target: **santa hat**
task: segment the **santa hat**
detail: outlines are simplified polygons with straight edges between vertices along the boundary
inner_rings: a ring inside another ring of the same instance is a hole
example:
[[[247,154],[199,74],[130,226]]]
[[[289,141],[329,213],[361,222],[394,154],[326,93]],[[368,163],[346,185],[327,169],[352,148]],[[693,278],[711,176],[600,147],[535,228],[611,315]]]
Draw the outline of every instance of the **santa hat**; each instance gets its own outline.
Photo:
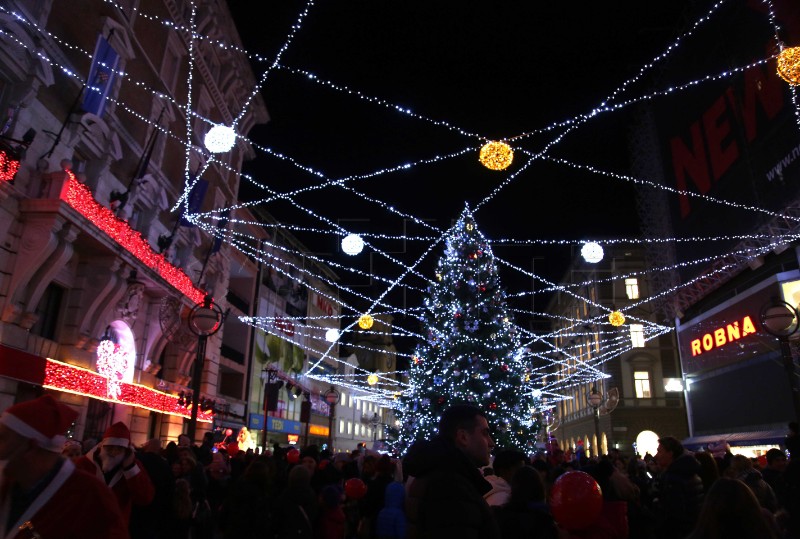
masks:
[[[125,447],[130,447],[130,432],[127,426],[121,422],[117,422],[108,427],[103,436],[102,445],[109,445]]]
[[[77,412],[68,406],[58,401],[48,394],[34,400],[23,402],[12,406],[5,410],[0,418],[0,423],[22,436],[36,441],[41,449],[60,453],[66,439],[65,433],[78,416]]]

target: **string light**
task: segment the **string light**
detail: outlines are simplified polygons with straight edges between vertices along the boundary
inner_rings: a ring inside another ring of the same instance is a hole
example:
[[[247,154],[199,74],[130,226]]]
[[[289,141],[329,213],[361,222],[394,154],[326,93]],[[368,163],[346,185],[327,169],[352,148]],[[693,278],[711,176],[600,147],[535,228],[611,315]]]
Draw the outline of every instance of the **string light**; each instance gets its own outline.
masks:
[[[0,181],[12,181],[20,167],[20,161],[13,158],[5,151],[0,150]]]

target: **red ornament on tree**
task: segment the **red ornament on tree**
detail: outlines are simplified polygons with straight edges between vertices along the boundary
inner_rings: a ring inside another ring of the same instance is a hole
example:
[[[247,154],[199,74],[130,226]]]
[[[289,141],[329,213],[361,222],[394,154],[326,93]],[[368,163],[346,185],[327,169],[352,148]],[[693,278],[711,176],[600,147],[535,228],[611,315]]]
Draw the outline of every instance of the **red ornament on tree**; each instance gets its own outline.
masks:
[[[437,402],[438,402],[439,406],[440,405],[444,404],[446,400],[444,396],[440,396],[442,397],[439,397]]]
[[[507,372],[509,368],[507,364],[503,364],[502,363],[501,368],[505,373],[506,370]]]
[[[497,404],[496,402],[492,402],[489,406],[489,407],[491,410],[495,410],[497,408]]]

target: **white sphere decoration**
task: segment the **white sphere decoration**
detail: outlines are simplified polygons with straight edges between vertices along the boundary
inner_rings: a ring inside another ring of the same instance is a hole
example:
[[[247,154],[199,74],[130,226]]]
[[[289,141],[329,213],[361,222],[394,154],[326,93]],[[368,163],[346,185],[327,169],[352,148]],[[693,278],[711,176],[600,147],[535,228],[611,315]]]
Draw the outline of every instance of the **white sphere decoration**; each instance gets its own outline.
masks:
[[[206,134],[204,138],[204,145],[211,153],[222,153],[227,152],[234,146],[236,139],[236,135],[233,129],[230,127],[222,125],[214,125]]]
[[[335,328],[331,328],[326,331],[325,336],[326,341],[331,342],[335,342],[339,339],[340,335],[339,331]]]
[[[363,250],[364,246],[364,241],[359,235],[355,234],[349,234],[342,240],[341,245],[343,251],[347,254],[353,256],[359,254]]]
[[[603,259],[604,253],[602,246],[596,242],[588,242],[584,243],[581,249],[581,254],[585,261],[591,263],[598,263]]]

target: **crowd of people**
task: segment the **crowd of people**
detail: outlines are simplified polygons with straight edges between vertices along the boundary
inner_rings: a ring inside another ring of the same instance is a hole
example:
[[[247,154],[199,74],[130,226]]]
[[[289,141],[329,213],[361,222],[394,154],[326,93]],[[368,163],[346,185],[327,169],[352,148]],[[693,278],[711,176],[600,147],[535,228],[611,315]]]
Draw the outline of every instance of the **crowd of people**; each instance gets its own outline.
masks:
[[[443,414],[436,438],[415,443],[401,460],[360,448],[335,455],[311,445],[301,450],[276,446],[267,453],[215,445],[212,433],[207,433],[198,447],[185,434],[164,444],[157,438],[135,448],[125,423],[113,423],[99,441],[76,442],[63,436],[77,415],[71,408],[48,396],[9,407],[0,417],[0,464],[3,478],[0,493],[0,538],[265,539],[294,537],[319,539],[516,538],[579,539],[681,539],[754,538],[781,539],[800,536],[800,472],[781,449],[771,449],[761,461],[733,454],[724,446],[691,454],[673,437],[660,438],[657,454],[627,457],[616,451],[594,459],[568,454],[553,445],[549,451],[530,455],[514,449],[495,448],[485,416],[474,406],[454,405]],[[787,436],[787,449],[800,455],[800,437]]]

